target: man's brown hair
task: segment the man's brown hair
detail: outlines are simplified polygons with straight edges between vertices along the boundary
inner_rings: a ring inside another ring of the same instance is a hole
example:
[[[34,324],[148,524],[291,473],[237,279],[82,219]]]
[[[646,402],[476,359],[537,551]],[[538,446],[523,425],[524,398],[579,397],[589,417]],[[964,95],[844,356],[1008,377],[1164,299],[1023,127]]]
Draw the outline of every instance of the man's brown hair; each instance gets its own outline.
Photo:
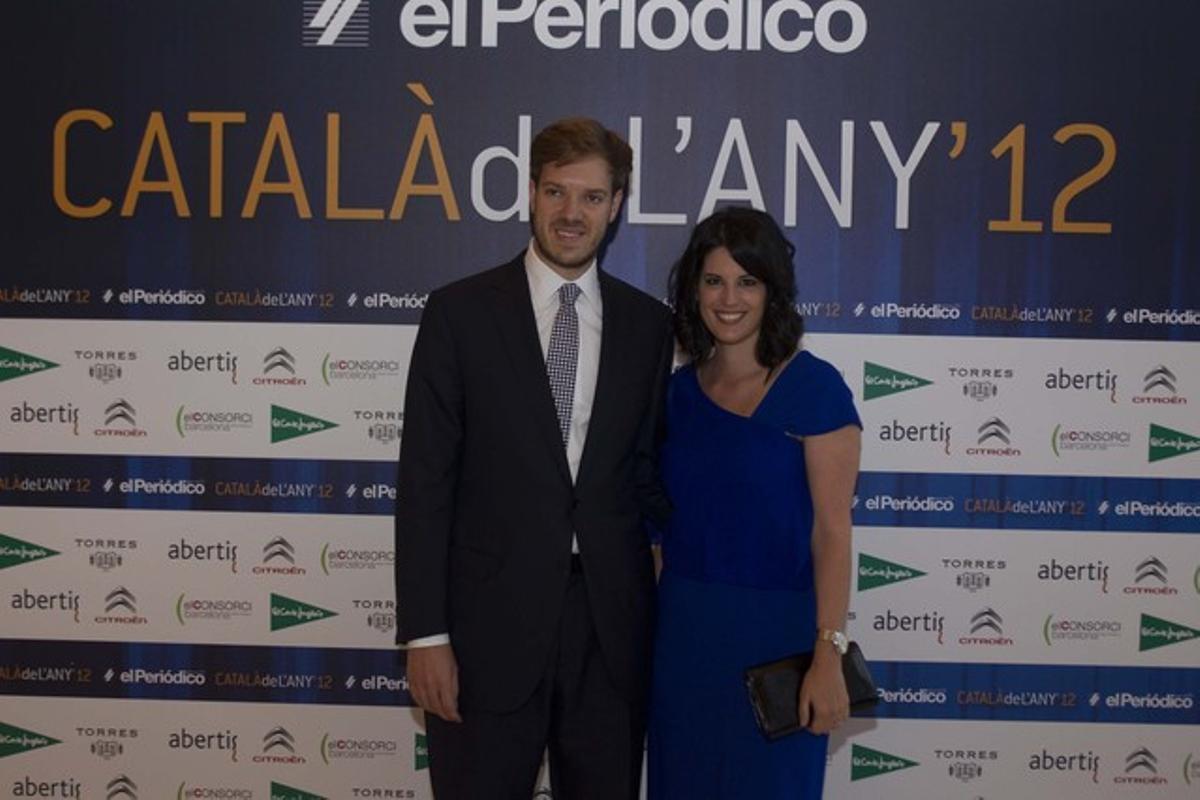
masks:
[[[632,151],[629,145],[617,134],[607,129],[596,120],[582,117],[573,117],[556,121],[539,132],[531,144],[530,157],[530,173],[535,186],[539,181],[543,166],[570,164],[595,156],[602,158],[609,166],[613,193],[625,191],[632,166]]]

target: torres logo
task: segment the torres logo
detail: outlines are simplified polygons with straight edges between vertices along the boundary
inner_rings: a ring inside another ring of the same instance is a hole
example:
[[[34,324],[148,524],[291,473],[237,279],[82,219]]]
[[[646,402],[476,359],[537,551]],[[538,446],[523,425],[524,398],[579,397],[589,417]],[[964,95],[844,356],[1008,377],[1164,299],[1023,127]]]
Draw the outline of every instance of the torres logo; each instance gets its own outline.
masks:
[[[1191,640],[1200,636],[1200,630],[1181,624],[1143,613],[1140,620],[1139,652],[1150,650]]]
[[[61,743],[61,741],[38,733],[0,722],[0,758],[6,757]]]
[[[369,47],[370,0],[303,0],[303,18],[302,41],[305,47],[323,46]]]
[[[860,552],[858,564],[858,577],[857,588],[859,592],[923,576],[928,573]]]
[[[1171,458],[1200,450],[1200,436],[1178,431],[1152,423],[1150,427],[1148,461],[1153,462]]]
[[[932,381],[871,362],[864,361],[863,390],[864,400],[870,400],[931,385]]]
[[[307,385],[307,379],[296,376],[295,357],[286,349],[282,347],[277,347],[264,355],[262,375],[254,378],[252,382],[256,385],[287,386],[300,386]]]
[[[58,367],[57,363],[35,356],[0,346],[0,382],[17,378]]]
[[[1188,403],[1188,398],[1178,394],[1178,378],[1172,370],[1163,365],[1158,365],[1144,375],[1142,394],[1132,397],[1133,404],[1176,405],[1184,405]]]
[[[0,570],[10,567],[31,562],[58,555],[59,551],[53,550],[8,536],[0,533]]]
[[[918,766],[919,762],[914,761],[853,743],[851,755],[851,781],[855,781],[878,776],[912,767]]]
[[[294,410],[271,404],[271,443],[276,443],[337,427],[336,423],[325,420]]]
[[[276,631],[336,616],[335,612],[278,594],[272,593],[270,597],[270,631]]]

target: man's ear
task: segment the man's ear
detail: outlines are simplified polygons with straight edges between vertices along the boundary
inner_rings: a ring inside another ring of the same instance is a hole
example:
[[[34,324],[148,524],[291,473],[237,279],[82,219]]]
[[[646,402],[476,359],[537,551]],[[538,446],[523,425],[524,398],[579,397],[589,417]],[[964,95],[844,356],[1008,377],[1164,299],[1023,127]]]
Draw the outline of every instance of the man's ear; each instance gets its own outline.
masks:
[[[613,202],[608,221],[611,224],[619,214],[623,200],[624,194],[624,190],[619,190],[613,194]]]

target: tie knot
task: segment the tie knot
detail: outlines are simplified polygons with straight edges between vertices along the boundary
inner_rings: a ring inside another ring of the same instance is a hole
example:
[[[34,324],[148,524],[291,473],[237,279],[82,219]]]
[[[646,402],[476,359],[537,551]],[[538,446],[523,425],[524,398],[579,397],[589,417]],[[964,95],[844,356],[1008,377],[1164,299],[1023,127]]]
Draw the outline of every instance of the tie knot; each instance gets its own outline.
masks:
[[[568,282],[561,285],[558,291],[560,304],[564,306],[573,306],[581,292],[580,288],[574,283]]]

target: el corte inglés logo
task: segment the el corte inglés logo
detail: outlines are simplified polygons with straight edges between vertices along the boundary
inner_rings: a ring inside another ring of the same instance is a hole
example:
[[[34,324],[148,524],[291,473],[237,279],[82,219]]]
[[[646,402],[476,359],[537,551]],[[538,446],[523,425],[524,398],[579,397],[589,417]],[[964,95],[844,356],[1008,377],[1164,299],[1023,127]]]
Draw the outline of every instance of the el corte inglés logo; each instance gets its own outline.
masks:
[[[851,763],[851,780],[854,781],[877,776],[916,766],[918,762],[855,744],[852,746]]]
[[[0,758],[2,758],[61,743],[59,740],[11,725],[0,722]]]
[[[1139,628],[1139,652],[1175,644],[1197,638],[1200,634],[1200,630],[1142,613]]]
[[[885,396],[931,385],[932,381],[889,368],[885,366],[866,361],[864,365],[863,391],[865,400],[870,400]]]
[[[270,630],[275,631],[320,620],[337,615],[337,613],[281,595],[272,593],[270,597]]]
[[[271,442],[275,443],[337,427],[337,424],[294,410],[271,404]]]
[[[1153,462],[1175,457],[1200,450],[1200,436],[1186,433],[1152,423],[1150,427],[1148,461]]]
[[[58,364],[38,357],[0,346],[0,382],[51,369],[59,366]]]
[[[859,553],[857,590],[862,591],[923,576],[925,572],[863,553]]]
[[[270,800],[329,800],[325,797],[273,781],[271,783]]]
[[[58,555],[59,552],[11,537],[0,533],[0,569],[6,568]]]

